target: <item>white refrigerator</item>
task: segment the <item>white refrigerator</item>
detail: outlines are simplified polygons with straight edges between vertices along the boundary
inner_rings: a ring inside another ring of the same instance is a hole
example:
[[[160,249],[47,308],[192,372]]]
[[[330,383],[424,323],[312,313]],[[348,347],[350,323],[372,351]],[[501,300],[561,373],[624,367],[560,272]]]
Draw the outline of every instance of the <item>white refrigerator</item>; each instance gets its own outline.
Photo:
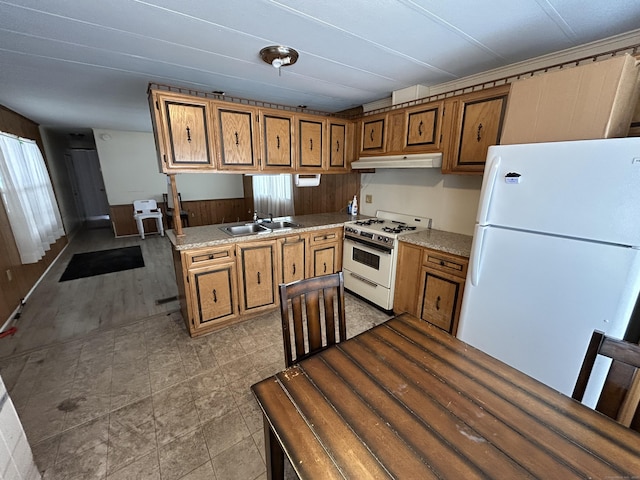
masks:
[[[617,338],[623,338],[640,290],[640,138],[611,139],[497,146],[489,147],[457,337],[567,395],[571,395],[593,330],[597,329]],[[600,358],[597,363],[583,402],[595,407],[609,364]]]

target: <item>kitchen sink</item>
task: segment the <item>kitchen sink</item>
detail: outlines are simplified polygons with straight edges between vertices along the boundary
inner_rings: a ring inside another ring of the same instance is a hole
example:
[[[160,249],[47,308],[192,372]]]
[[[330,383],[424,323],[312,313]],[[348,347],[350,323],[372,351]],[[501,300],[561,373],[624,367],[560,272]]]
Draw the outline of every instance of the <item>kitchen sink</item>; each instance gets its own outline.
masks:
[[[270,230],[277,230],[284,229],[297,228],[301,226],[293,222],[285,221],[265,221],[260,224]]]
[[[238,236],[255,234],[268,232],[271,230],[264,227],[260,224],[254,223],[248,223],[250,224],[234,225],[220,227],[221,230],[228,234],[232,236]]]

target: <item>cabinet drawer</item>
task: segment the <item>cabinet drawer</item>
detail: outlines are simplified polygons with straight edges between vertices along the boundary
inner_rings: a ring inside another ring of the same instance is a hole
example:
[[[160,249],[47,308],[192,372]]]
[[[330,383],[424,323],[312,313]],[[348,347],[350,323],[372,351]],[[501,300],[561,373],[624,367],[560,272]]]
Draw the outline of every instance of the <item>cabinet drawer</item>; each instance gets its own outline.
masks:
[[[422,264],[427,267],[449,273],[461,278],[466,278],[468,263],[466,259],[447,254],[440,252],[425,250],[423,256],[423,260]]]
[[[335,230],[328,230],[316,232],[311,233],[310,238],[310,245],[314,245],[326,243],[337,242],[341,240],[342,234],[342,229],[337,229]]]
[[[185,261],[187,268],[196,267],[208,264],[215,264],[223,262],[227,262],[234,259],[234,246],[227,246],[222,248],[197,250],[197,251],[190,250],[184,254],[186,258]]]

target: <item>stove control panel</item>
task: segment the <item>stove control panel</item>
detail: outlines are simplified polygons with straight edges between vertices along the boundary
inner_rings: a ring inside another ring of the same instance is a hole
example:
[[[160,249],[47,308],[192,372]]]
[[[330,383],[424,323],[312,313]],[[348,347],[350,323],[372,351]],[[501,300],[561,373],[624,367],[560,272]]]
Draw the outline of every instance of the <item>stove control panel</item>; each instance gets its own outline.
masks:
[[[356,228],[349,226],[345,226],[345,233],[350,233],[350,234],[362,237],[381,243],[390,245],[394,243],[394,238],[379,234],[368,231],[360,230]]]

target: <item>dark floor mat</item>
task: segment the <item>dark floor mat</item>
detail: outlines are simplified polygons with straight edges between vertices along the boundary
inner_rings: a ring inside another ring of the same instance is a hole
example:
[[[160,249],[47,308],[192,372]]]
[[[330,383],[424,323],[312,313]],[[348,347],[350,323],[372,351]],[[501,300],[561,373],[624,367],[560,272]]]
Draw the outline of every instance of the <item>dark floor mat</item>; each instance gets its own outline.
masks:
[[[143,267],[145,266],[140,246],[129,247],[84,253],[74,254],[62,276],[60,277],[59,282],[88,277]]]

